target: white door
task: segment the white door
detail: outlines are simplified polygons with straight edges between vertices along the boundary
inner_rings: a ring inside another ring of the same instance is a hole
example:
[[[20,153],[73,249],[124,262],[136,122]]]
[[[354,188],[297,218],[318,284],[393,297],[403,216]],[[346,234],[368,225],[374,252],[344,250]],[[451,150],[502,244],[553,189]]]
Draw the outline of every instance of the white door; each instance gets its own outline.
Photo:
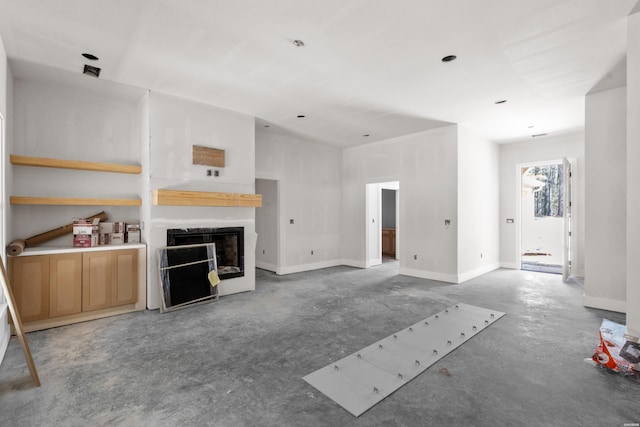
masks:
[[[571,245],[571,210],[572,206],[571,199],[571,163],[565,158],[563,158],[563,202],[564,206],[563,213],[564,222],[563,235],[563,281],[566,282],[571,274],[571,253],[570,249]]]

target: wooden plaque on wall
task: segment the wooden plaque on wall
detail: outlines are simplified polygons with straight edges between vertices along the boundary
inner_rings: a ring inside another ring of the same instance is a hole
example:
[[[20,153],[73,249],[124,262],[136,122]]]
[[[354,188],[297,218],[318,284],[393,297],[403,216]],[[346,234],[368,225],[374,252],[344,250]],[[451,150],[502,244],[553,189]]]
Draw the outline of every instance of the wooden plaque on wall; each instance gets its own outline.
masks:
[[[204,165],[216,167],[225,167],[225,151],[220,149],[213,148],[201,146],[193,145],[192,148],[192,163],[199,165]]]

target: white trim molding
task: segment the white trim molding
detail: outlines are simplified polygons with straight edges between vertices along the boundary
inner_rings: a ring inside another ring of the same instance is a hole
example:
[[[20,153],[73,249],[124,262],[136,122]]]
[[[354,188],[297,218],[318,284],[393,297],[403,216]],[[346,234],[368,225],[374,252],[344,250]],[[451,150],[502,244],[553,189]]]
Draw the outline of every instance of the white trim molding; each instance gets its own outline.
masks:
[[[626,313],[626,301],[609,299],[607,298],[595,297],[584,295],[583,298],[583,306],[588,307],[604,310],[612,311],[622,313]]]

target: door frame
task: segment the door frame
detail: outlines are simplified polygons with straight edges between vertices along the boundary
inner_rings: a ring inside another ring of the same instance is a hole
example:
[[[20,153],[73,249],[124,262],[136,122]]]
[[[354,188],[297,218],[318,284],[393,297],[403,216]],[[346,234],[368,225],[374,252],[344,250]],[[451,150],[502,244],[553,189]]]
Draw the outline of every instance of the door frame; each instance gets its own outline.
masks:
[[[283,215],[284,211],[283,189],[284,181],[283,177],[277,174],[260,174],[256,173],[254,181],[261,180],[274,181],[276,185],[276,228],[276,258],[275,273],[279,275],[283,274],[283,265],[286,243],[286,239],[284,233],[286,220]]]
[[[400,180],[387,180],[382,182],[374,182],[365,184],[365,268],[382,264],[382,189],[396,190],[396,259],[400,259]],[[370,247],[373,239],[377,239],[377,249],[373,254]],[[375,200],[371,200],[375,193]],[[371,224],[377,224],[372,227]]]
[[[515,169],[516,179],[515,220],[517,228],[515,243],[515,257],[517,269],[522,270],[522,218],[522,174],[521,172],[522,168],[555,164],[562,165],[564,157],[540,161],[517,163]],[[570,185],[572,189],[576,189],[577,165],[577,158],[566,158],[571,165]],[[569,259],[575,259],[576,245],[575,222],[572,222],[570,227],[572,231],[572,235],[569,244]],[[571,191],[572,214],[570,220],[574,221],[576,214],[577,201],[576,200],[576,191]],[[569,275],[574,275],[576,266],[572,261],[569,271]],[[565,236],[563,231],[563,246],[567,236]]]

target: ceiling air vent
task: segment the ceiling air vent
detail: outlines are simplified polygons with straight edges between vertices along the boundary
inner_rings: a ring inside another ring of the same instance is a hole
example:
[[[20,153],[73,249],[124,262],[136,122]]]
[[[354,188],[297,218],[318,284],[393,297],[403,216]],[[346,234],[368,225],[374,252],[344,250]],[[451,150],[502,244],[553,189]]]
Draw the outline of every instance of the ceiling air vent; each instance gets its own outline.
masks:
[[[101,68],[88,65],[85,64],[84,67],[83,74],[98,78],[100,74],[101,70]]]

